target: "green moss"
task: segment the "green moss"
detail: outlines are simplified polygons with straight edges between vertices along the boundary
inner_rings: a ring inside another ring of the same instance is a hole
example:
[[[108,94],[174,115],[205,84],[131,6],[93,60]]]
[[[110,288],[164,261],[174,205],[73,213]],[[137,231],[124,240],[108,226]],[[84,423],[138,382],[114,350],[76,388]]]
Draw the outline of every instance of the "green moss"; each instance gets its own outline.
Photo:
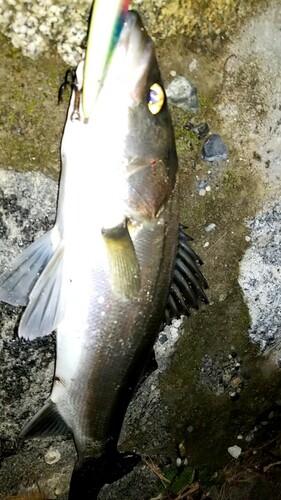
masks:
[[[171,469],[163,470],[161,472],[167,480],[167,485],[161,489],[161,494],[167,495],[171,495],[178,494],[182,490],[191,484],[194,476],[194,468],[186,466],[185,467],[175,468]]]
[[[175,35],[184,34],[190,39],[208,39],[220,36],[221,39],[228,35],[229,31],[241,23],[241,20],[252,13],[253,7],[257,10],[266,4],[265,0],[231,0],[227,1],[221,0],[198,0],[195,2],[191,0],[182,0],[180,3],[180,9],[178,0],[144,0],[141,2],[134,2],[136,7],[143,13],[146,19],[146,24],[149,28],[152,34],[164,38]]]
[[[237,173],[236,173],[232,170],[228,170],[224,173],[223,178],[223,182],[227,184],[233,186],[231,187],[235,186],[236,183],[239,182],[239,177],[238,179]]]
[[[25,58],[20,51],[11,46],[5,37],[0,36],[3,70],[0,75],[1,95],[0,109],[1,123],[1,140],[0,161],[1,165],[18,170],[40,170],[56,178],[60,169],[59,158],[60,137],[62,133],[66,109],[66,103],[59,108],[57,104],[57,97],[61,79],[66,69],[65,65],[57,55],[51,53],[35,61]]]
[[[194,470],[192,467],[186,467],[179,472],[178,470],[171,479],[171,482],[169,488],[169,493],[174,493],[174,494],[178,493],[185,487],[189,485],[192,481]]]
[[[204,116],[209,115],[210,111],[212,114],[214,107],[214,100],[211,96],[199,91],[198,94],[198,99],[199,105],[201,112]]]

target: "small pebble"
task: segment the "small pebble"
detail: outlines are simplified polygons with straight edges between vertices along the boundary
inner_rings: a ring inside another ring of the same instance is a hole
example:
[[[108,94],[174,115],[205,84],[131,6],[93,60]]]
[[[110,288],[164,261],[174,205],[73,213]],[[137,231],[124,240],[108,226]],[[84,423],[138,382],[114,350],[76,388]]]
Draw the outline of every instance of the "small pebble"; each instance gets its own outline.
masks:
[[[243,437],[240,433],[237,437],[238,440],[242,440],[243,438]]]
[[[188,426],[187,429],[188,432],[191,433],[192,433],[194,429],[193,426]]]
[[[178,457],[176,460],[176,466],[179,467],[181,466],[182,462],[181,458]]]
[[[211,190],[211,188],[208,184],[205,189],[207,191],[205,192],[210,192]]]
[[[248,434],[247,434],[245,438],[245,439],[247,442],[251,442],[254,438],[254,436],[252,432]]]
[[[202,123],[194,127],[193,132],[194,130],[194,133],[199,140],[204,139],[202,138],[206,137],[209,132],[209,127],[207,123]]]
[[[199,107],[198,103],[197,92],[196,87],[185,78],[184,76],[176,75],[172,82],[170,83],[166,89],[166,93],[169,103],[174,105],[187,111],[197,111]]]
[[[61,456],[60,452],[58,450],[50,449],[46,452],[46,453],[44,458],[46,463],[50,465],[52,465],[56,463],[60,460]]]
[[[234,402],[238,400],[239,399],[239,395],[238,391],[234,391],[234,392],[229,393],[230,398],[232,402]]]
[[[233,446],[232,446],[228,448],[228,452],[233,458],[237,459],[240,455],[242,451],[242,450],[239,446],[235,445]]]
[[[184,442],[181,442],[181,444],[180,442],[178,446],[179,450],[180,456],[183,457],[186,455],[186,450]]]
[[[202,160],[210,162],[218,162],[222,160],[226,160],[228,157],[228,151],[221,137],[217,134],[211,134],[206,141],[203,146],[202,151]]]
[[[188,121],[184,126],[184,130],[185,129],[189,131],[193,130],[194,129],[194,125],[193,123]]]
[[[159,336],[159,340],[160,344],[165,344],[163,343],[167,342],[168,339],[166,334],[162,333],[164,334],[162,334]]]
[[[209,243],[210,242],[206,241],[203,246],[204,248],[208,248],[209,247]]]
[[[199,191],[199,195],[201,196],[205,196],[206,192],[206,190],[201,188]]]
[[[197,61],[196,59],[192,59],[192,60],[189,65],[189,67],[188,67],[190,72],[193,72],[197,67]]]
[[[240,385],[242,381],[240,377],[238,377],[234,378],[231,382],[232,386],[235,388],[236,388]]]
[[[170,76],[174,78],[177,74],[178,73],[174,70],[171,70],[170,72]]]
[[[209,224],[204,228],[206,232],[210,232],[214,230],[216,228],[216,224],[215,223],[211,223]]]
[[[173,324],[175,328],[179,328],[181,326],[182,322],[182,320],[180,319],[178,319],[174,321]]]
[[[206,189],[207,183],[208,182],[204,179],[199,179],[197,182],[197,186],[198,190],[202,189]]]
[[[231,378],[231,374],[226,372],[226,373],[223,374],[222,378],[224,383],[228,384],[230,382]]]

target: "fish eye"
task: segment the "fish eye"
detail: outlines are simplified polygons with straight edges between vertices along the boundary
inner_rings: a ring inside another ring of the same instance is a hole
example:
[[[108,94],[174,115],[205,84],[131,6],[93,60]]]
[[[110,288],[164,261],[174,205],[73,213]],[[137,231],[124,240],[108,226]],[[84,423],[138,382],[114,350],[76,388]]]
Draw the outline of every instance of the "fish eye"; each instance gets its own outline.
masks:
[[[155,83],[150,87],[148,97],[148,108],[150,112],[154,115],[158,114],[161,110],[164,104],[165,98],[165,94],[163,89],[160,84],[156,83]]]

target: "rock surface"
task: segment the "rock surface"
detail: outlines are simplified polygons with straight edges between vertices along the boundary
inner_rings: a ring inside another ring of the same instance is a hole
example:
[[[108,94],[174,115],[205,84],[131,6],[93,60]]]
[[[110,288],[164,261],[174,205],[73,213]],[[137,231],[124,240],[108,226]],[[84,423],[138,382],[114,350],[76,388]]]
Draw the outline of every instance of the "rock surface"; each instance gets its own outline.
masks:
[[[64,0],[39,0],[27,2],[20,0],[2,0],[0,7],[0,31],[10,38],[14,46],[22,49],[24,55],[35,58],[49,49],[51,42],[55,43],[59,54],[71,67],[76,65],[82,53],[82,47],[85,41],[88,21],[92,0],[83,0],[71,2]],[[224,34],[237,19],[232,13],[239,10],[239,22],[250,10],[251,6],[257,3],[252,0],[231,0],[227,2],[220,0],[211,0],[207,6],[204,0],[197,0],[196,5],[188,0],[184,0],[179,10],[177,0],[136,0],[132,2],[133,7],[139,9],[146,18],[146,23],[151,33],[158,37],[165,37],[173,35],[184,34],[194,37],[200,32],[205,36]],[[260,0],[260,4],[264,3]]]

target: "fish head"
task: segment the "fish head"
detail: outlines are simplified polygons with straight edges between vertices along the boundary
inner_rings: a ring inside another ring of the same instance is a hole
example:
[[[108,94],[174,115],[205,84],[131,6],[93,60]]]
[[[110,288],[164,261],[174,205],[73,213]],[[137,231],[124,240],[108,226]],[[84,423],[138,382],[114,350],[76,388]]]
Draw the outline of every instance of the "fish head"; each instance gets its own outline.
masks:
[[[178,163],[172,123],[167,103],[167,99],[152,40],[148,35],[138,14],[134,11],[129,11],[121,35],[119,43],[126,53],[124,62],[126,77],[125,85],[127,97],[128,108],[126,137],[124,147],[123,165],[127,176],[127,196],[126,203],[130,213],[135,218],[141,217],[154,218],[161,212],[174,187]]]
[[[102,124],[105,119],[104,134],[105,128],[110,139],[105,161],[108,167],[107,188],[109,188],[109,177],[112,185],[110,200],[120,196],[124,205],[124,212],[127,217],[136,220],[146,218],[151,219],[156,217],[162,210],[174,187],[178,163],[172,123],[167,103],[167,99],[152,40],[149,36],[138,13],[134,11],[128,11],[121,33],[110,60],[106,74],[100,89],[91,119],[98,123],[100,137],[99,144],[103,144],[102,135]]]
[[[116,228],[124,219],[139,220],[155,218],[163,209],[174,187],[177,169],[177,157],[172,122],[168,108],[166,94],[155,54],[153,42],[147,33],[139,15],[134,11],[128,11],[119,37],[111,54],[98,92],[93,88],[93,106],[89,116],[83,115],[82,99],[77,98],[90,82],[83,72],[84,60],[79,64],[76,73],[76,84],[70,105],[62,143],[62,162],[77,169],[77,165],[84,165],[80,173],[88,177],[86,188],[95,204],[92,210],[100,214],[95,220],[102,227]],[[95,59],[92,64],[87,71],[95,70]]]

